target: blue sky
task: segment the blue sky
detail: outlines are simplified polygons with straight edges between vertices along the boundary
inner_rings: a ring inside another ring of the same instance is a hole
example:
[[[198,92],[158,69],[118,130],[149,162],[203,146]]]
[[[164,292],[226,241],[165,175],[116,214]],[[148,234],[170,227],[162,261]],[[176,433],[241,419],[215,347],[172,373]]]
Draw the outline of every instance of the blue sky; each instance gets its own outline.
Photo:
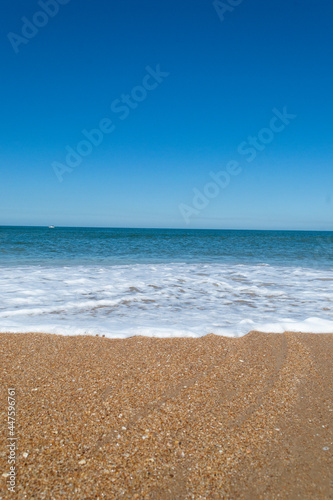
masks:
[[[306,229],[333,230],[333,193],[332,142],[333,34],[332,30],[333,6],[329,1],[226,0],[215,7],[212,1],[192,0],[160,2],[144,0],[107,1],[49,0],[33,1],[13,0],[2,6],[0,52],[2,69],[0,165],[0,225],[34,225],[277,229]],[[211,172],[225,172],[230,161],[238,162],[239,174],[230,176],[228,185],[218,187],[211,198],[204,195]],[[279,132],[269,131],[274,109],[295,116]],[[251,147],[248,142],[261,137],[255,148],[256,157],[239,152]],[[66,160],[67,146],[76,152],[76,166]],[[88,134],[102,125],[107,132]]]

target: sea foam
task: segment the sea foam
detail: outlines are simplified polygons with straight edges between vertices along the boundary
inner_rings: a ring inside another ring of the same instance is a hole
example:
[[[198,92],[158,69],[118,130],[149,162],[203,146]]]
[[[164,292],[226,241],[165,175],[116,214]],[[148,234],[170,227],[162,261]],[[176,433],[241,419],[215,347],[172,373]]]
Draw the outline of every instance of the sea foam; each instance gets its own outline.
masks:
[[[104,335],[111,338],[123,338],[136,335],[163,337],[198,337],[211,333],[234,337],[242,336],[253,330],[268,332],[294,331],[320,333],[333,333],[333,270],[296,267],[286,267],[267,265],[178,263],[140,264],[135,265],[91,266],[32,266],[0,267],[0,332],[40,332],[70,335]]]

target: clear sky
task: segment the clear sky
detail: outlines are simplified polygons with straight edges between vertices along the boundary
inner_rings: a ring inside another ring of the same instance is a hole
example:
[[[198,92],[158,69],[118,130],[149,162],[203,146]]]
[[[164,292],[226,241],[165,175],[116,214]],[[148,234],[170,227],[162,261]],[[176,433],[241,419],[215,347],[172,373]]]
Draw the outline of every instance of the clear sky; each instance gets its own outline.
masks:
[[[306,229],[333,230],[333,152],[332,148],[333,84],[333,3],[329,0],[221,0],[219,4],[204,0],[140,0],[39,0],[2,2],[0,44],[1,63],[0,225],[34,225],[278,229]]]

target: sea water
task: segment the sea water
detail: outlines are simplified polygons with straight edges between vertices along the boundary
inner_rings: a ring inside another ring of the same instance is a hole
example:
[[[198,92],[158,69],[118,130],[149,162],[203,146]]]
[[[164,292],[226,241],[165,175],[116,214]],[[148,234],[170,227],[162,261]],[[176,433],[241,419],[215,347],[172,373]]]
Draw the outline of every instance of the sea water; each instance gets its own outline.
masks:
[[[104,335],[111,338],[120,338],[138,335],[165,337],[183,336],[196,337],[211,333],[229,336],[242,336],[252,330],[267,332],[295,331],[321,333],[333,333],[333,232],[194,230],[70,228],[53,228],[1,227],[0,232],[0,332],[43,332],[47,333]]]

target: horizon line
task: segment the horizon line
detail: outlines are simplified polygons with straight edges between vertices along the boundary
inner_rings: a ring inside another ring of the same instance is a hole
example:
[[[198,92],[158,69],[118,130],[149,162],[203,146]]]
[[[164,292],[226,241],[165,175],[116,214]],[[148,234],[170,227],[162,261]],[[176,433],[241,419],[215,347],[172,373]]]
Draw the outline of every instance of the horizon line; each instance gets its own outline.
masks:
[[[54,226],[51,228],[58,229],[116,229],[139,230],[155,230],[190,231],[250,231],[257,232],[261,231],[282,232],[333,232],[333,229],[329,230],[317,229],[249,229],[243,228],[239,229],[235,228],[189,228],[181,227],[177,228],[169,227],[143,227],[121,226],[85,226]],[[1,224],[0,228],[50,228],[51,225],[6,225]]]

